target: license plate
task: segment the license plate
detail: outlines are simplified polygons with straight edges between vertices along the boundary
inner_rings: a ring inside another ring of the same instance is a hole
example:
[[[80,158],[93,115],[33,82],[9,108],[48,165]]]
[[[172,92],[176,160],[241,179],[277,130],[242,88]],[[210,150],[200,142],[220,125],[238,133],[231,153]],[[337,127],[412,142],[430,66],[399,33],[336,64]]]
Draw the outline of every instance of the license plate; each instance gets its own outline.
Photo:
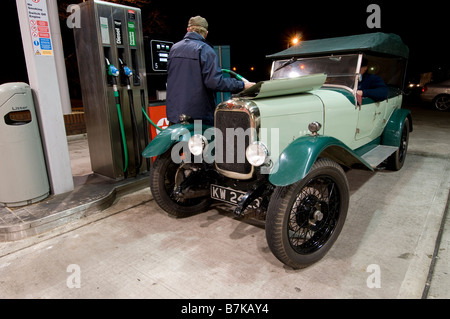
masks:
[[[235,205],[239,205],[238,204],[242,198],[246,193],[244,192],[221,186],[213,184],[211,184],[211,198],[231,204]],[[260,205],[260,200],[259,198],[255,200],[247,207],[255,209],[259,207]]]

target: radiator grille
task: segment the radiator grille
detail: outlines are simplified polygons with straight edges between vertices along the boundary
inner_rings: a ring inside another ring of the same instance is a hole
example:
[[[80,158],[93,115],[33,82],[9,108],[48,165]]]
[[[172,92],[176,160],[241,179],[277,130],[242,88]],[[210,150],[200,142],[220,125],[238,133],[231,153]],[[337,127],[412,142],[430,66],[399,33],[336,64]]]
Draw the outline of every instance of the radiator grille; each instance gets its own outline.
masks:
[[[252,167],[245,157],[245,151],[250,142],[250,134],[251,120],[249,114],[246,112],[221,110],[216,112],[215,124],[216,130],[219,130],[222,137],[222,147],[216,146],[216,167],[222,170],[246,175],[252,173]]]

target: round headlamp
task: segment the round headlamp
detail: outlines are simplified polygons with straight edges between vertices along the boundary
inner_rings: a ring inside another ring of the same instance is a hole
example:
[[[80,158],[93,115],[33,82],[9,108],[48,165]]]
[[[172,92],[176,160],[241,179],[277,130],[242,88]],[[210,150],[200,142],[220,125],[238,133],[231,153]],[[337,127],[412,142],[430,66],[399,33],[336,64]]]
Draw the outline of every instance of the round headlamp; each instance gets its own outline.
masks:
[[[195,156],[198,156],[202,154],[204,149],[208,143],[206,138],[202,135],[198,134],[195,134],[189,139],[188,144],[189,151]]]
[[[260,166],[264,164],[269,154],[268,150],[266,146],[260,142],[254,142],[248,146],[246,150],[246,157],[249,163],[254,166]]]

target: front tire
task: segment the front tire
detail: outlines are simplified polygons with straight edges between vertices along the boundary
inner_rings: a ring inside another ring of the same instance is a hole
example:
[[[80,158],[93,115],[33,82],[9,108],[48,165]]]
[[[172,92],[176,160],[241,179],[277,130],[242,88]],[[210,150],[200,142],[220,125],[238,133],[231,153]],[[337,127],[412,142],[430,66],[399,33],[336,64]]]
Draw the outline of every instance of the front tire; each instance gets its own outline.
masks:
[[[171,150],[170,150],[159,156],[158,156],[150,172],[150,187],[154,199],[161,208],[169,214],[175,217],[180,218],[190,216],[196,213],[203,212],[209,207],[211,200],[209,196],[193,198],[181,198],[174,193],[176,186],[181,184],[181,182],[191,174],[202,169],[200,165],[182,162],[178,164],[173,161],[171,157]],[[196,185],[198,189],[204,192],[205,188],[209,189],[209,185],[205,183],[204,185]]]
[[[318,159],[305,178],[291,185],[276,188],[271,198],[267,212],[266,227],[266,237],[269,247],[274,255],[283,263],[295,269],[304,268],[318,261],[325,256],[336,240],[342,229],[346,218],[349,202],[349,188],[346,176],[342,168],[336,163],[328,159]]]

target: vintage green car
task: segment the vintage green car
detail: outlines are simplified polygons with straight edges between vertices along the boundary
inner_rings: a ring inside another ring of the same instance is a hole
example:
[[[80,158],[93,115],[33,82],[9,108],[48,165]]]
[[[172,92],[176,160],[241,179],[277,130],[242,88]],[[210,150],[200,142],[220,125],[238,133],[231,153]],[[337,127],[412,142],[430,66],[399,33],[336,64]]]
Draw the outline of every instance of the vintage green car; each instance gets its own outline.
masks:
[[[163,210],[176,217],[184,217],[207,209],[214,200],[230,203],[236,206],[234,212],[238,217],[255,210],[264,216],[267,242],[274,255],[283,263],[294,268],[303,268],[321,259],[333,245],[342,230],[349,206],[349,186],[345,171],[354,168],[373,170],[379,167],[398,170],[402,167],[406,157],[409,134],[412,130],[411,112],[402,108],[402,92],[409,50],[396,34],[372,33],[359,35],[307,41],[267,57],[273,60],[271,79],[258,84],[216,107],[214,128],[195,122],[186,122],[171,126],[159,134],[142,153],[146,157],[158,156],[150,172],[150,184],[154,199]],[[378,101],[368,98],[357,98],[362,61],[368,61],[367,72],[381,77],[385,85],[386,98]]]

